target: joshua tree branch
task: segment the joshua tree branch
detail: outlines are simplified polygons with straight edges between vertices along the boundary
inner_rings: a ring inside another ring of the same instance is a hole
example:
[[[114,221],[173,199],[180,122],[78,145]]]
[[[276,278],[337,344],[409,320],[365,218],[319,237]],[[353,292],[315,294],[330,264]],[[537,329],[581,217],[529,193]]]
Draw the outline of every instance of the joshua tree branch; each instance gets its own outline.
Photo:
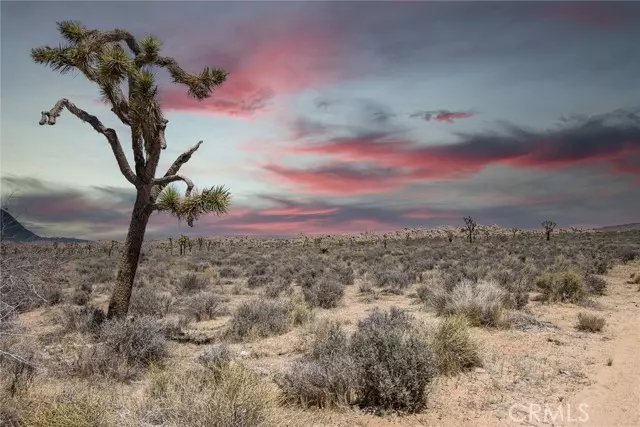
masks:
[[[184,197],[189,197],[194,187],[193,182],[188,178],[182,175],[168,175],[170,176],[165,176],[161,178],[154,179],[153,184],[163,187],[173,182],[180,181],[184,181],[187,185],[187,189]]]
[[[177,174],[177,173],[182,166],[183,165],[190,160],[191,156],[195,153],[203,142],[204,141],[199,141],[198,143],[181,154],[178,157],[169,168],[165,174],[165,177]]]
[[[134,185],[137,185],[139,180],[131,168],[125,155],[118,137],[114,129],[110,128],[106,128],[98,118],[77,107],[67,99],[63,98],[57,102],[50,111],[43,111],[41,119],[39,123],[41,125],[47,124],[52,125],[56,125],[56,118],[60,116],[61,112],[65,108],[77,117],[84,122],[88,122],[97,132],[105,136],[112,148],[113,153],[116,159],[121,172],[128,181]]]
[[[195,153],[203,142],[204,141],[199,141],[198,143],[189,149],[178,156],[178,157],[169,168],[165,174],[163,178],[171,177],[176,175],[181,167],[183,165],[190,160],[191,156]],[[151,198],[155,201],[167,184],[156,184],[153,188]]]

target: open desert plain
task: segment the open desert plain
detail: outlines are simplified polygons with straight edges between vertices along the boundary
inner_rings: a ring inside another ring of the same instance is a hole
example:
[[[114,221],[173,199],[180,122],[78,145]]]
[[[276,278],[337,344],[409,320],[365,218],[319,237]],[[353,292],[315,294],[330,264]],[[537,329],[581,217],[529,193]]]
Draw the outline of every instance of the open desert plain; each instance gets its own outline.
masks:
[[[0,427],[283,427],[288,426],[587,427],[640,427],[640,180],[640,2],[584,1],[4,1],[0,2],[1,59],[0,170]]]
[[[2,322],[2,418],[7,426],[25,417],[24,425],[105,426],[405,425],[470,426],[633,426],[638,424],[640,322],[640,244],[637,232],[563,232],[546,241],[543,233],[495,231],[470,243],[463,234],[450,238],[442,231],[403,232],[393,236],[331,236],[291,239],[229,238],[147,242],[144,247],[127,321],[104,320],[118,258],[119,244],[2,245],[3,302],[22,301],[19,315]]]

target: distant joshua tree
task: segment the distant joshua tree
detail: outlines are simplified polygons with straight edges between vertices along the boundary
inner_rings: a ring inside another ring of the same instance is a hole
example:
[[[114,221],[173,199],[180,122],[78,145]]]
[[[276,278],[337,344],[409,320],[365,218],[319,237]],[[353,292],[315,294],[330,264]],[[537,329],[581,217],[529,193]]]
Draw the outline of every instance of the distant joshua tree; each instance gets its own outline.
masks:
[[[556,227],[557,224],[555,222],[548,220],[544,220],[541,224],[544,229],[545,229],[546,239],[548,241],[550,240],[550,236]]]
[[[75,105],[68,99],[62,98],[48,111],[43,111],[39,125],[54,125],[64,108],[107,139],[122,175],[137,189],[128,232],[123,248],[119,269],[109,304],[107,317],[125,318],[127,314],[132,289],[148,222],[153,211],[166,211],[187,222],[190,227],[202,215],[210,213],[225,214],[230,206],[230,192],[221,185],[200,191],[194,191],[194,185],[190,179],[178,172],[200,146],[202,141],[180,155],[161,178],[155,178],[161,152],[166,148],[165,130],[168,122],[157,99],[158,91],[153,72],[153,68],[167,70],[175,83],[186,86],[188,95],[198,100],[209,98],[214,88],[226,81],[227,73],[220,69],[205,67],[200,74],[190,74],[184,71],[173,58],[159,55],[162,43],[154,37],[146,37],[139,40],[125,30],[117,29],[108,31],[92,30],[77,21],[62,21],[57,24],[58,30],[67,43],[56,47],[45,46],[31,49],[31,57],[36,63],[45,65],[63,74],[77,70],[97,86],[104,100],[121,123],[130,128],[135,167],[133,171],[123,150],[120,138],[114,129],[106,127],[101,120]],[[187,187],[184,197],[170,184],[183,181]]]
[[[476,221],[470,216],[468,216],[463,218],[465,223],[465,227],[464,229],[468,235],[469,243],[473,243],[475,232],[477,225]]]
[[[510,230],[512,233],[513,238],[515,238],[517,233],[518,233],[519,230],[520,229],[516,227],[512,227]]]

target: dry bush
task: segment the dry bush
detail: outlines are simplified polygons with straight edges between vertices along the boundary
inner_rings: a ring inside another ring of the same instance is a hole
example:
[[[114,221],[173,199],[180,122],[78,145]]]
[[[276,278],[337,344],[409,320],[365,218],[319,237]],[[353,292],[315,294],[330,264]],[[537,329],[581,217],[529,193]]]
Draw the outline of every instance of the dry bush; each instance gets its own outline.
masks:
[[[584,283],[587,291],[592,295],[596,295],[601,296],[606,294],[607,285],[607,281],[603,278],[592,274],[588,274],[584,279]]]
[[[236,310],[231,318],[227,331],[227,337],[234,340],[243,341],[283,334],[289,331],[293,328],[294,320],[294,307],[291,303],[278,300],[268,300],[256,299],[258,300],[248,301],[240,305]]]
[[[148,399],[146,403],[148,416],[147,423],[167,426],[220,427],[268,427],[281,425],[278,415],[279,398],[276,387],[260,377],[255,373],[242,365],[231,364],[216,368],[197,367],[175,373],[153,369],[149,371]]]
[[[593,332],[600,332],[604,327],[607,321],[602,317],[596,315],[584,313],[579,313],[577,317],[578,318],[577,329],[584,331]]]
[[[339,323],[326,320],[314,326],[314,338],[309,356],[293,363],[277,381],[287,401],[306,407],[330,407],[348,405],[355,401],[358,379],[353,360],[350,355],[349,338]]]
[[[479,346],[470,335],[468,320],[466,316],[458,314],[445,317],[437,326],[431,339],[430,345],[436,357],[439,373],[446,375],[454,375],[482,365]]]
[[[357,330],[350,339],[337,322],[326,322],[316,327],[315,338],[307,357],[295,362],[277,381],[287,400],[303,406],[328,407],[349,405],[354,403],[377,410],[392,410],[416,412],[424,408],[427,388],[437,373],[434,357],[423,333],[413,323],[413,318],[401,310],[393,308],[388,312],[374,311],[371,315],[359,322]]]
[[[438,316],[447,316],[457,314],[464,315],[472,326],[481,326],[501,327],[506,326],[504,314],[505,304],[508,300],[508,293],[492,281],[475,283],[468,279],[463,279],[448,293],[444,287],[428,288],[422,291],[422,299],[426,300],[428,305],[434,308]]]
[[[53,323],[59,326],[58,334],[64,335],[76,332],[84,334],[91,334],[96,335],[99,331],[100,326],[104,320],[105,316],[102,310],[89,305],[82,306],[64,305],[60,305],[51,314],[51,318]]]
[[[32,383],[36,372],[37,358],[37,348],[31,343],[16,335],[7,337],[0,342],[0,386],[9,396],[13,397],[17,395],[26,393],[29,387]]]
[[[160,318],[165,317],[169,311],[173,303],[173,299],[170,294],[158,292],[152,289],[151,285],[147,285],[142,287],[134,287],[132,290],[129,309],[129,314],[136,316],[150,316]]]
[[[400,294],[412,284],[413,280],[409,273],[395,269],[387,269],[384,265],[380,268],[372,272],[372,282],[375,287],[383,287],[388,288],[392,293]]]
[[[293,291],[290,284],[290,281],[286,281],[282,279],[279,279],[271,283],[266,286],[264,292],[265,296],[272,298],[277,298],[283,294],[290,295]]]
[[[536,285],[542,293],[541,300],[547,302],[555,302],[559,301],[568,302],[578,302],[585,299],[587,294],[584,282],[580,274],[573,270],[566,270],[568,271],[553,273],[548,273],[539,277],[536,282]]]
[[[188,293],[200,291],[205,289],[209,284],[209,278],[200,274],[192,273],[188,273],[181,278],[179,282],[179,292],[183,292]]]
[[[212,292],[202,291],[189,297],[184,300],[184,313],[188,318],[192,318],[199,322],[213,319],[225,313],[223,305],[225,301],[221,296]]]
[[[130,320],[125,321],[117,320],[113,320],[105,321],[101,328],[99,338],[106,348],[116,354],[123,356],[126,360],[128,364],[135,366],[144,366],[162,361],[168,354],[167,345],[162,326],[152,318],[144,316]]]
[[[60,302],[62,294],[60,285],[56,279],[61,260],[36,248],[25,248],[15,254],[5,254],[0,257],[0,331],[7,328],[9,324],[17,314],[34,309],[41,306]]]
[[[168,355],[167,343],[165,337],[165,326],[150,317],[145,316],[124,321],[113,319],[104,322],[99,329],[93,343],[77,349],[74,358],[60,361],[66,365],[68,373],[85,377],[96,375],[111,377],[123,380],[131,379],[138,375],[141,370],[152,364],[161,363]]]
[[[223,368],[230,364],[234,359],[236,355],[235,354],[228,345],[219,343],[209,346],[200,352],[197,360],[206,367]]]
[[[355,362],[359,379],[359,402],[361,406],[387,410],[397,410],[409,412],[417,412],[424,408],[426,401],[427,388],[431,383],[437,373],[435,359],[423,333],[413,323],[412,317],[400,309],[392,308],[387,312],[375,311],[358,323],[357,329],[351,339],[351,355]]]
[[[319,307],[328,309],[337,307],[344,295],[344,286],[335,276],[327,275],[316,279],[302,288],[303,295],[305,300],[310,307]]]

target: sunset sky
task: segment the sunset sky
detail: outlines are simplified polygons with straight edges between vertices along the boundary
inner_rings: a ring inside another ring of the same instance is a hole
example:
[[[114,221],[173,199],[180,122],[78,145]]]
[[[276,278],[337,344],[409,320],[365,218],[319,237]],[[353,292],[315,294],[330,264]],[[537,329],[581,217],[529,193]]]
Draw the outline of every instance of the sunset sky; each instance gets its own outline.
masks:
[[[200,219],[193,229],[164,214],[153,214],[146,236],[278,235],[383,232],[409,227],[462,226],[462,216],[471,215],[480,223],[535,228],[548,218],[563,226],[589,227],[640,221],[640,2],[425,2],[417,1],[269,2],[167,2],[56,2],[1,1],[1,167],[3,194],[15,189],[19,196],[10,204],[10,211],[36,234],[94,239],[124,239],[134,196],[133,187],[121,176],[106,139],[65,110],[55,126],[39,126],[40,113],[64,96],[117,131],[129,156],[129,132],[99,99],[99,90],[77,74],[61,75],[30,60],[30,48],[62,43],[55,22],[75,19],[94,29],[126,28],[136,36],[153,35],[164,41],[163,55],[174,57],[191,73],[205,66],[220,67],[230,72],[227,82],[202,103],[188,98],[184,87],[172,84],[166,71],[158,71],[161,102],[168,119],[167,143],[157,176],[183,151],[202,139],[205,143],[181,171],[201,188],[224,183],[234,195],[230,215]]]

